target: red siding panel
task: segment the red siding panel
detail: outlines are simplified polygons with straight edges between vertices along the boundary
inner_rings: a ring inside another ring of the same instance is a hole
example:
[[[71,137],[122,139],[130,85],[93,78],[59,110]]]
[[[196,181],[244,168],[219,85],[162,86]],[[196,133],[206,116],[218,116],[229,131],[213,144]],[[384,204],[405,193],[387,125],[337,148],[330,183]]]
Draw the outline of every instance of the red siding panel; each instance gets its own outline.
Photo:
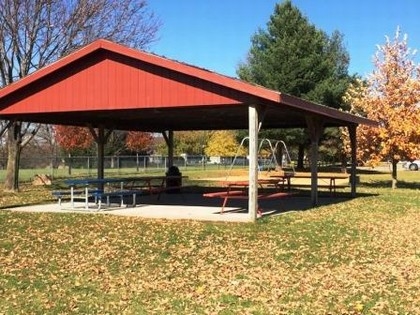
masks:
[[[0,90],[0,115],[16,114],[28,118],[30,113],[61,112],[145,108],[218,105],[256,103],[275,104],[334,118],[348,122],[376,125],[375,122],[334,110],[287,95],[202,69],[119,45],[105,40],[98,40],[44,68]]]
[[[104,59],[94,63],[88,63],[87,66],[79,65],[80,70],[68,76],[64,75],[49,78],[49,83],[45,83],[36,88],[34,92],[3,111],[4,114],[24,112],[28,113],[74,111],[116,109],[148,108],[222,104],[237,104],[241,102],[231,97],[223,96],[220,87],[212,87],[210,83],[165,69],[157,67],[154,68],[141,62],[123,62],[112,59]]]

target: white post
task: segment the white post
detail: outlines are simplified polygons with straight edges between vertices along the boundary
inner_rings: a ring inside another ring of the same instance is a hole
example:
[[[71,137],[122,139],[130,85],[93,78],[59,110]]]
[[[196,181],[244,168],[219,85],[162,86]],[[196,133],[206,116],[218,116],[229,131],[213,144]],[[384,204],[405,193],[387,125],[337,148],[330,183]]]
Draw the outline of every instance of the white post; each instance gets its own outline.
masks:
[[[256,105],[250,105],[249,108],[249,175],[248,208],[249,212],[250,220],[255,222],[257,218],[258,206],[258,202],[257,198],[258,194],[258,166],[257,162],[258,158],[258,109]]]

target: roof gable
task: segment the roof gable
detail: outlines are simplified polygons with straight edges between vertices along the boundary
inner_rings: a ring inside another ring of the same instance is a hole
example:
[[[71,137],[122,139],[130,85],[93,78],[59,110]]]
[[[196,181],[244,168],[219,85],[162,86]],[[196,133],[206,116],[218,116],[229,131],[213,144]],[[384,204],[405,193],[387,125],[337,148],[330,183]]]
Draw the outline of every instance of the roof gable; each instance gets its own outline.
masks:
[[[372,121],[281,93],[189,65],[126,47],[104,40],[98,40],[67,56],[0,90],[0,116],[4,119],[13,119],[54,124],[101,125],[116,129],[132,128],[151,131],[172,129],[177,130],[200,129],[238,129],[247,128],[248,104],[257,104],[269,109],[266,113],[263,126],[274,128],[302,127],[306,126],[305,115],[319,115],[325,117],[327,125],[340,125],[366,123],[373,125]],[[162,115],[171,115],[171,120],[166,120]]]
[[[86,56],[47,75],[27,85],[25,89],[20,89],[9,95],[14,98],[13,105],[3,110],[3,114],[80,111],[113,110],[191,106],[199,104],[203,105],[239,104],[240,95],[223,87],[213,86],[202,80],[180,74],[175,74],[171,71],[164,68],[158,67],[136,60],[131,59],[105,51],[99,51],[92,55]]]
[[[202,105],[235,104],[240,103],[237,99],[242,92],[278,101],[279,93],[249,84],[205,70],[125,47],[105,40],[99,40],[14,83],[0,90],[0,106],[4,109],[3,114],[25,112],[60,111],[79,110],[124,109],[146,107]],[[10,104],[10,97],[14,105],[7,109],[2,106],[7,100]]]

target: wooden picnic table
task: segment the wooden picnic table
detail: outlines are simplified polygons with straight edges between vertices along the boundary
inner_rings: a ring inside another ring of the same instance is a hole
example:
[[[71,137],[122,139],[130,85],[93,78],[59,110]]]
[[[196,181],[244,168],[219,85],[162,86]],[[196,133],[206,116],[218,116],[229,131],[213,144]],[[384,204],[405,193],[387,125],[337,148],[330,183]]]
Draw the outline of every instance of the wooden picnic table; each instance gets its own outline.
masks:
[[[327,185],[331,194],[335,194],[337,185],[336,182],[337,179],[348,179],[350,174],[340,173],[317,173],[317,179],[326,180],[328,184]],[[280,174],[271,175],[270,178],[280,179],[283,183],[287,185],[287,190],[291,191],[292,182],[292,178],[296,178],[311,179],[311,173],[286,173]]]
[[[223,200],[221,211],[221,215],[222,214],[229,199],[248,199],[248,194],[249,180],[242,180],[238,181],[227,181],[223,183],[227,190],[216,192],[212,192],[203,194],[204,197],[213,198],[222,198]],[[258,200],[271,199],[278,199],[287,197],[292,194],[277,190],[275,192],[263,193],[259,193],[257,197]],[[262,188],[267,185],[272,185],[276,188],[279,188],[278,184],[280,180],[276,179],[258,179],[258,185]],[[261,214],[261,209],[262,208],[258,207],[258,213]]]

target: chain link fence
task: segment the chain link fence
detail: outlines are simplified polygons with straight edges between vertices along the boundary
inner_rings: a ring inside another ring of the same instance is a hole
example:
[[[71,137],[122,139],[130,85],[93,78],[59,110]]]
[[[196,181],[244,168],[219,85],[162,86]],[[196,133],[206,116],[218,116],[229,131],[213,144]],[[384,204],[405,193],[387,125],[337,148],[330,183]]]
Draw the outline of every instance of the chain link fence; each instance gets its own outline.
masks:
[[[44,174],[49,176],[53,179],[72,177],[97,177],[97,156],[59,156],[37,155],[35,156],[25,156],[20,159],[19,181],[29,181],[36,175]],[[164,174],[168,168],[168,158],[165,156],[149,155],[126,155],[122,156],[105,156],[104,161],[104,172],[107,177],[135,174],[140,173]],[[214,157],[210,158],[199,155],[193,155],[189,156],[174,156],[173,165],[177,166],[181,171],[190,170],[227,170],[232,167],[237,168],[246,168],[249,164],[248,158],[244,156],[232,157]],[[4,181],[6,173],[7,158],[0,156],[0,181]],[[320,162],[318,166],[328,166],[332,163]],[[310,166],[306,161],[305,166]]]
[[[98,162],[96,156],[74,156],[62,157],[41,155],[30,157],[22,157],[20,161],[20,169],[19,176],[21,181],[26,181],[38,174],[45,174],[55,178],[59,178],[83,176],[90,176],[95,177],[97,174],[97,168]],[[104,171],[106,176],[140,173],[157,173],[161,174],[166,172],[168,168],[168,158],[164,156],[135,155],[129,156],[105,156],[104,161]],[[191,169],[227,169],[231,167],[234,157],[218,158],[217,162],[211,160],[200,155],[195,156],[178,156],[174,157],[173,164],[182,170]],[[0,158],[0,180],[4,180],[6,171],[7,162],[7,158]],[[235,160],[235,166],[240,167],[244,167],[248,166],[248,159],[245,157],[237,157]]]

